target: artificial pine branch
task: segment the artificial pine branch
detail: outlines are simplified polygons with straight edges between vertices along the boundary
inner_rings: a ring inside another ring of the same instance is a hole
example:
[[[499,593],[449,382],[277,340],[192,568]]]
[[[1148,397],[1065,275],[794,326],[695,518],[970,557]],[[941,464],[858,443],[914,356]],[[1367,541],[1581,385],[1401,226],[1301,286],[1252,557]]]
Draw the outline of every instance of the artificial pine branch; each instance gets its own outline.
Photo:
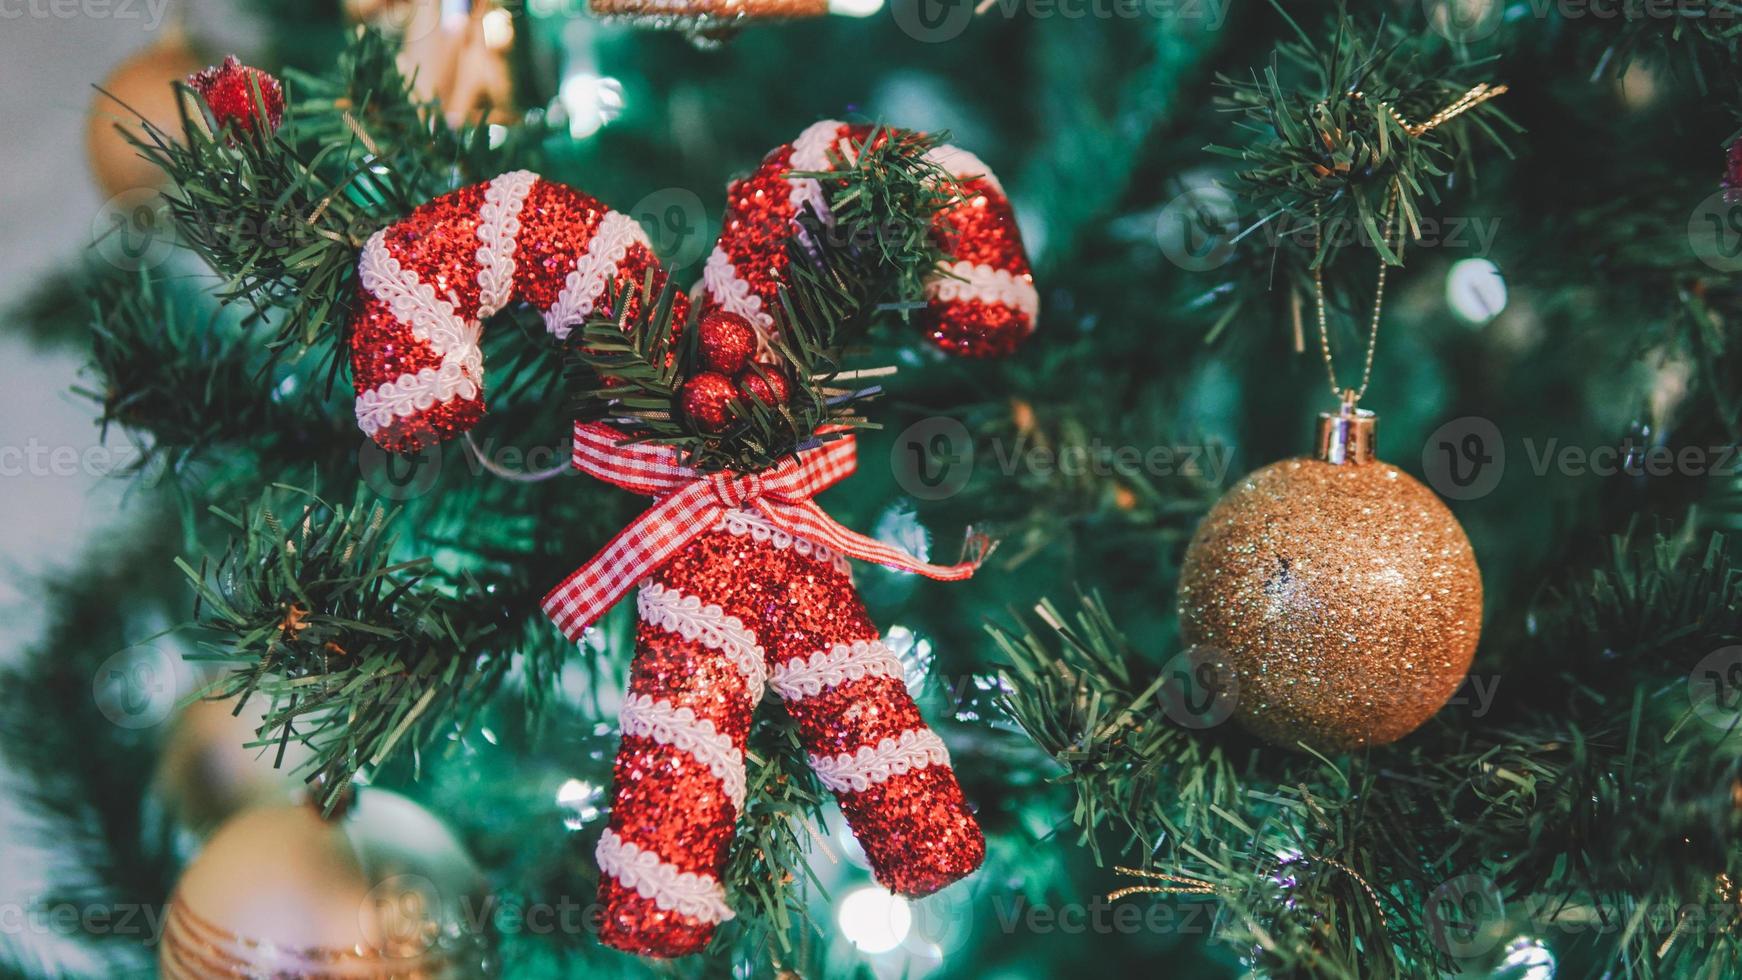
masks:
[[[168,178],[167,207],[181,237],[225,282],[215,293],[225,302],[244,302],[275,329],[274,350],[320,345],[335,369],[354,300],[356,256],[371,235],[437,195],[517,166],[543,136],[542,123],[528,123],[496,141],[485,124],[451,129],[438,103],[419,100],[396,64],[397,47],[376,29],[360,29],[329,75],[293,74],[288,80],[284,121],[278,132],[225,130],[185,85],[177,134],[141,119],[142,134],[123,133]]]
[[[1077,801],[1072,819],[1100,861],[1100,832],[1108,825],[1128,835],[1127,842],[1152,846],[1164,838],[1191,839],[1207,832],[1217,810],[1232,806],[1243,790],[1225,749],[1193,735],[1167,719],[1162,703],[1170,677],[1137,659],[1098,596],[1088,596],[1073,619],[1067,621],[1053,604],[1044,601],[1035,609],[1047,632],[987,627],[1009,665],[1003,671],[1010,692],[1005,706],[1024,731],[1068,770],[1063,778],[1074,790]]]
[[[250,446],[249,463],[270,444],[288,438],[307,444],[321,431],[336,441],[341,437],[318,401],[273,398],[273,379],[244,329],[202,300],[208,298],[145,272],[94,280],[88,302],[91,337],[90,386],[77,389],[102,407],[99,422],[106,436],[111,424],[136,435],[141,452],[136,466],[159,465],[178,473],[185,464],[240,446]]]
[[[441,574],[428,559],[394,560],[393,514],[378,505],[334,506],[306,492],[282,486],[239,514],[212,511],[234,527],[235,536],[221,558],[200,571],[178,558],[177,564],[193,583],[198,597],[195,618],[205,652],[188,657],[232,666],[209,695],[242,701],[262,696],[271,702],[259,735],[263,744],[302,742],[313,751],[305,775],[322,783],[324,802],[330,805],[355,774],[379,767],[398,750],[416,752],[436,727],[462,723],[498,689],[510,665],[517,637],[494,617],[472,607],[495,602],[491,589],[468,575],[455,578]]]
[[[733,837],[722,880],[727,883],[729,901],[741,914],[736,927],[722,934],[714,943],[738,945],[753,953],[757,961],[792,962],[803,945],[820,937],[819,925],[809,916],[809,895],[824,890],[806,858],[816,841],[826,841],[822,813],[826,795],[807,763],[795,722],[771,705],[763,705],[752,729],[747,762],[746,808]]]
[[[1485,102],[1417,137],[1397,118],[1423,123],[1471,89],[1481,68],[1469,66],[1436,69],[1428,64],[1428,41],[1393,26],[1379,28],[1367,39],[1345,13],[1335,20],[1327,42],[1316,42],[1276,4],[1297,39],[1279,44],[1264,73],[1245,79],[1220,75],[1222,108],[1236,114],[1249,142],[1237,147],[1211,145],[1208,151],[1240,162],[1239,187],[1258,215],[1245,236],[1269,226],[1276,241],[1295,240],[1311,246],[1314,265],[1328,262],[1354,230],[1389,264],[1403,263],[1382,232],[1392,207],[1407,230],[1419,229],[1426,204],[1439,201],[1440,185],[1457,176],[1474,176],[1473,146],[1479,138],[1505,148],[1500,131],[1518,129],[1493,102]]]

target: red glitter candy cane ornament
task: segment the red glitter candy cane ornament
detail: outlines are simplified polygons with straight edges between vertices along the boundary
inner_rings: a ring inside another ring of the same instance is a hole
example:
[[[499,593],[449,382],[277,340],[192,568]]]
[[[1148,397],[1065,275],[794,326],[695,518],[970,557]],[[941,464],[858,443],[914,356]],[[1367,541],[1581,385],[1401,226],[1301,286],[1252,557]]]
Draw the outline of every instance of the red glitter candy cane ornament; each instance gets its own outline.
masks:
[[[767,687],[775,690],[798,725],[813,771],[835,795],[879,882],[903,896],[925,896],[971,873],[983,860],[986,845],[938,736],[928,728],[906,689],[899,661],[881,640],[850,578],[849,557],[949,581],[969,577],[990,544],[980,539],[971,561],[939,567],[839,526],[811,497],[853,472],[854,440],[841,432],[768,472],[699,474],[670,447],[628,443],[608,425],[577,425],[574,462],[579,469],[657,502],[593,559],[545,598],[545,610],[572,641],[638,582],[640,623],[622,726],[610,823],[599,844],[603,942],[645,955],[676,956],[698,951],[731,913],[720,877],[745,791],[744,753],[752,712]],[[966,183],[972,198],[937,217],[933,230],[949,259],[927,284],[929,333],[945,350],[974,357],[1006,353],[1034,329],[1038,302],[1008,203],[984,167],[962,151],[940,147],[932,158]],[[872,129],[828,122],[770,155],[755,175],[733,184],[723,234],[704,274],[705,318],[723,310],[745,318],[760,334],[757,359],[772,379],[781,369],[767,344],[796,215],[808,203],[827,221],[827,194],[815,180],[789,178],[791,170],[829,170],[831,147],[847,158]]]
[[[665,278],[640,224],[583,193],[519,170],[450,193],[424,205],[367,241],[359,265],[360,306],[352,321],[352,363],[358,425],[375,442],[392,452],[412,451],[470,430],[484,414],[481,322],[517,298],[540,311],[548,330],[560,340],[596,312],[604,313],[625,284],[639,287],[650,272],[657,292]],[[678,295],[674,315],[682,319],[688,302]]]
[[[848,556],[944,580],[970,577],[986,549],[984,540],[971,560],[952,566],[931,565],[838,525],[810,499],[854,470],[854,441],[845,434],[761,474],[698,473],[670,447],[625,443],[612,427],[576,425],[574,465],[617,486],[657,498],[658,502],[545,599],[544,610],[573,641],[639,581],[640,624],[622,726],[610,822],[599,843],[603,942],[621,949],[654,956],[686,955],[705,946],[718,922],[731,918],[720,877],[745,791],[744,751],[752,712],[767,686],[780,695],[797,724],[814,772],[835,794],[879,881],[901,895],[923,896],[971,873],[984,858],[984,839],[957,784],[944,743],[926,726],[904,684],[900,662],[880,640],[849,577]]]
[[[928,338],[946,351],[971,358],[1009,355],[1036,328],[1039,300],[1011,206],[997,178],[975,155],[946,144],[929,151],[928,158],[960,182],[966,198],[933,218],[931,234],[947,258],[926,282],[927,308],[918,316]],[[828,120],[811,125],[797,140],[773,149],[751,175],[730,185],[721,236],[704,269],[705,304],[742,315],[765,334],[772,328],[780,283],[790,261],[785,244],[797,227],[795,220],[809,204],[825,222],[831,220],[825,189],[817,179],[791,177],[791,173],[834,171],[837,156],[848,161],[877,128]]]

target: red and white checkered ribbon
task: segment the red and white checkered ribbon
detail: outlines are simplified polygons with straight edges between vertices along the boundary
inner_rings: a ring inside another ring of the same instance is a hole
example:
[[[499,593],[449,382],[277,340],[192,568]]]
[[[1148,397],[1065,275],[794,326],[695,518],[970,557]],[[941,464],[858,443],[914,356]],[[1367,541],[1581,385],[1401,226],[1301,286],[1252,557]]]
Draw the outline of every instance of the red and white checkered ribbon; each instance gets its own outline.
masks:
[[[628,591],[698,537],[714,528],[726,511],[751,507],[781,531],[856,558],[946,581],[970,578],[991,548],[986,538],[974,539],[972,558],[950,567],[930,564],[907,552],[851,531],[830,518],[811,498],[852,473],[856,467],[855,439],[846,433],[762,473],[703,473],[678,463],[679,453],[670,447],[640,443],[625,444],[623,434],[607,425],[576,423],[572,464],[578,469],[629,491],[658,498],[656,503],[620,532],[600,553],[557,586],[543,600],[542,607],[568,638],[575,641]]]

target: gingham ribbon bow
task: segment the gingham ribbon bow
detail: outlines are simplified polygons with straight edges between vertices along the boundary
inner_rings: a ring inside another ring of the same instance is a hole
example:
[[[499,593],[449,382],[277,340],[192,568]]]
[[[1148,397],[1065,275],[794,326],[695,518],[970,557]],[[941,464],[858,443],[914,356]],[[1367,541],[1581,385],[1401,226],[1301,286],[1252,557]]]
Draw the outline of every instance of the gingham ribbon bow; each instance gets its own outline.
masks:
[[[746,474],[729,472],[703,473],[679,464],[677,451],[667,446],[623,443],[623,434],[606,425],[576,423],[572,465],[604,481],[658,499],[595,556],[544,597],[542,608],[571,641],[575,641],[628,591],[699,536],[711,530],[724,512],[748,506],[779,530],[856,558],[946,581],[970,578],[991,547],[985,538],[971,539],[972,558],[950,567],[930,564],[904,551],[849,530],[831,519],[811,498],[856,470],[855,440],[850,434],[838,436],[766,472]]]

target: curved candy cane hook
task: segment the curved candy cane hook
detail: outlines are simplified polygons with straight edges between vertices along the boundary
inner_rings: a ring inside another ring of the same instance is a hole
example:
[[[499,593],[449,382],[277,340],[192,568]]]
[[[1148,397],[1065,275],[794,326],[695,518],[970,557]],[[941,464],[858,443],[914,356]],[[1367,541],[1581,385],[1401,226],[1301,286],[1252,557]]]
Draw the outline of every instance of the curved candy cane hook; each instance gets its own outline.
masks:
[[[371,439],[390,451],[411,451],[469,430],[484,414],[481,322],[516,299],[539,309],[550,333],[562,339],[597,310],[604,312],[624,285],[640,286],[650,270],[657,291],[665,276],[640,224],[583,193],[526,171],[516,171],[436,198],[370,238],[359,262],[360,303],[351,323],[351,357],[358,424]]]
[[[963,183],[967,199],[935,217],[931,233],[948,258],[926,281],[928,306],[920,318],[927,337],[949,353],[973,358],[1009,355],[1036,327],[1039,303],[1029,264],[1009,201],[995,175],[974,155],[946,144],[931,151],[930,159]],[[784,244],[807,203],[827,222],[830,218],[825,191],[817,179],[790,177],[791,172],[833,171],[836,157],[848,157],[876,128],[828,120],[811,125],[796,141],[773,149],[753,174],[730,185],[722,233],[703,271],[704,303],[745,317],[765,335],[772,327],[779,284],[790,260]]]

